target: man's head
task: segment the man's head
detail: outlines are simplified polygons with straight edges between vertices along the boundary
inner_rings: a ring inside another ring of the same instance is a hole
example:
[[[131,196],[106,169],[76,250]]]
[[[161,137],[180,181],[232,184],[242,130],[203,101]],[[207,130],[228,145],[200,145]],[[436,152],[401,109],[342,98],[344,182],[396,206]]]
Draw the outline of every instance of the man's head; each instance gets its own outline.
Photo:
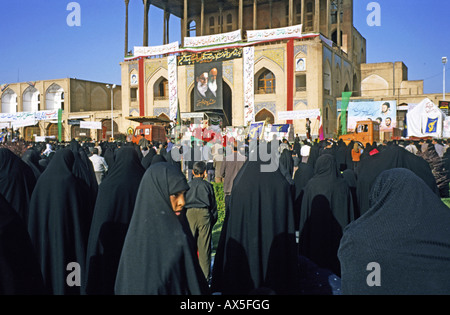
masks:
[[[385,123],[387,127],[390,127],[391,125],[391,119],[392,118],[388,117],[385,119]]]
[[[94,155],[98,155],[99,152],[98,148],[92,148],[92,154]]]
[[[198,161],[194,163],[192,172],[195,177],[204,177],[206,174],[206,163],[202,161]]]
[[[196,80],[197,82],[197,88],[200,93],[204,96],[208,88],[208,72],[204,72],[198,76]]]
[[[382,104],[382,113],[386,113],[388,112],[390,108],[390,103],[388,102],[386,102]]]

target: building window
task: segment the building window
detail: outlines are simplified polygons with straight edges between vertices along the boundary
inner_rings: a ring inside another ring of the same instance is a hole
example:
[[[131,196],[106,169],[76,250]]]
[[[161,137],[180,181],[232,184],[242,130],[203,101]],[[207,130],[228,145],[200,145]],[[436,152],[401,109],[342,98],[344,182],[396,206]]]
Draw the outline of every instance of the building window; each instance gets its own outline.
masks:
[[[167,79],[163,79],[158,85],[155,95],[155,100],[164,100],[168,99],[169,94],[168,81]]]
[[[300,3],[296,5],[295,18],[295,23],[297,24],[301,24],[302,20],[301,13],[302,12],[301,9],[301,3]]]
[[[209,34],[214,34],[215,32],[215,19],[214,17],[210,17],[209,20]]]
[[[130,88],[130,97],[131,101],[136,101],[137,99],[137,88]]]
[[[296,75],[296,91],[298,92],[302,92],[306,91],[307,87],[307,85],[306,74],[302,74],[300,75]]]
[[[232,15],[231,13],[227,15],[226,20],[227,25],[226,28],[227,32],[231,32],[232,30],[232,25],[233,27],[232,23],[233,23]]]
[[[276,83],[274,74],[270,71],[269,70],[265,70],[258,78],[257,83],[258,81],[258,94],[268,94],[275,93],[275,83]]]

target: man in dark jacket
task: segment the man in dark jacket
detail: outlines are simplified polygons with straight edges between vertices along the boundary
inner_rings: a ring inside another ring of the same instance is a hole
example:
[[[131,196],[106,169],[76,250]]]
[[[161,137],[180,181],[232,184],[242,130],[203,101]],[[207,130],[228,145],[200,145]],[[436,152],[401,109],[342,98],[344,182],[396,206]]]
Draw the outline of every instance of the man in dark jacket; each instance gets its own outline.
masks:
[[[211,253],[212,249],[211,244],[213,226],[217,221],[218,213],[214,190],[212,184],[205,180],[206,174],[206,163],[202,161],[198,161],[194,163],[192,171],[194,177],[188,183],[190,188],[186,193],[185,201],[186,215],[188,221],[192,232],[197,244],[200,265],[207,280],[210,281],[211,275]]]

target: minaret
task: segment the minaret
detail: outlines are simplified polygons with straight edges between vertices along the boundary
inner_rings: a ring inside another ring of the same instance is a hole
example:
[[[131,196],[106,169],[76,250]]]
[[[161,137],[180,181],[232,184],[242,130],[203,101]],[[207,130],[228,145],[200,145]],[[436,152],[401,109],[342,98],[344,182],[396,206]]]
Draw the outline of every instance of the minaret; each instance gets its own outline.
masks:
[[[126,11],[125,26],[125,47],[124,56],[127,56],[128,54],[128,12],[129,0],[125,0]]]

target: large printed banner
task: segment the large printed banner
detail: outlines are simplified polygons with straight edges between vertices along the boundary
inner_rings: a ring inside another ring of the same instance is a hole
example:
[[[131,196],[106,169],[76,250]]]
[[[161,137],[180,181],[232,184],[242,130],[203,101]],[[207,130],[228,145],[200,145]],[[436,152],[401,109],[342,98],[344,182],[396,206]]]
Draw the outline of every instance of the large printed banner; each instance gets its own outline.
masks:
[[[236,31],[225,33],[210,35],[206,36],[184,37],[184,47],[199,47],[212,45],[223,44],[227,44],[237,42],[242,40],[241,34],[241,30],[236,30]]]
[[[244,124],[246,125],[254,121],[255,117],[254,106],[254,47],[248,47],[244,48],[244,79],[243,77],[244,85]]]
[[[310,110],[306,110],[288,111],[281,111],[277,112],[278,114],[278,120],[296,120],[309,118],[312,119],[316,119],[319,115],[320,117],[320,109],[314,109]]]
[[[348,120],[347,129],[349,132],[353,132],[356,126],[357,121],[366,120],[370,119],[371,120],[380,122],[380,131],[392,131],[392,129],[397,127],[397,101],[369,101],[367,102],[349,102],[348,109]]]
[[[177,61],[178,66],[195,64],[202,63],[209,63],[217,61],[224,61],[233,59],[238,58],[242,58],[243,54],[242,48],[236,48],[232,49],[226,49],[215,51],[210,51],[195,53],[185,54],[178,57],[178,63]]]
[[[195,64],[194,73],[195,77],[194,88],[194,111],[223,110],[223,95],[222,85],[223,81],[222,76],[222,62],[210,62],[212,63],[200,64]]]
[[[102,129],[102,122],[98,121],[80,121],[80,128],[85,129]]]
[[[53,120],[58,119],[58,110],[43,110],[45,111],[29,112],[6,113],[0,113],[0,122],[12,122],[16,125],[20,125],[20,122],[30,121],[49,120]]]
[[[286,27],[273,29],[255,30],[247,30],[247,40],[248,42],[265,40],[280,39],[291,37],[302,37],[302,24],[293,26]]]
[[[147,46],[142,47],[140,46],[135,46],[134,49],[134,56],[132,57],[149,56],[162,55],[164,54],[171,53],[175,52],[179,50],[179,43],[177,42],[176,42],[164,45],[147,47]]]
[[[169,92],[169,110],[170,120],[174,121],[177,119],[178,103],[177,77],[177,67],[176,56],[171,55],[167,57],[168,65],[168,72],[169,78],[168,82]]]

